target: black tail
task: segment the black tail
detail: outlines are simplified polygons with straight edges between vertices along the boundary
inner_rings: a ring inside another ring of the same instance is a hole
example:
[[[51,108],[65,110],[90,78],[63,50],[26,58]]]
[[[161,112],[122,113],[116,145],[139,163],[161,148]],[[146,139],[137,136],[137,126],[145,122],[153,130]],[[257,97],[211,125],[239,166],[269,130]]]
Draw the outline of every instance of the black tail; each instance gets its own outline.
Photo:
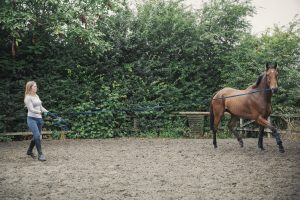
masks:
[[[213,130],[214,130],[214,117],[213,106],[211,102],[210,107],[210,129]]]

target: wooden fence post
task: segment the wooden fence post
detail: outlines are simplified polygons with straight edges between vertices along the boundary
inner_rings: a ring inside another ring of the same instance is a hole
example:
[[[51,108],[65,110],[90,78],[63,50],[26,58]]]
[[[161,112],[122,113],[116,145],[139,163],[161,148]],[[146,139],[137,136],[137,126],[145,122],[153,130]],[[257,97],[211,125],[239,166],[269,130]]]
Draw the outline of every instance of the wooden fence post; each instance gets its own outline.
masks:
[[[268,127],[266,130],[267,132],[268,138],[271,138],[270,130],[271,131]],[[271,116],[268,117],[268,122],[272,123],[271,122]]]
[[[239,135],[242,135],[243,131],[242,132],[243,124],[243,120],[244,119],[240,118],[240,128]]]

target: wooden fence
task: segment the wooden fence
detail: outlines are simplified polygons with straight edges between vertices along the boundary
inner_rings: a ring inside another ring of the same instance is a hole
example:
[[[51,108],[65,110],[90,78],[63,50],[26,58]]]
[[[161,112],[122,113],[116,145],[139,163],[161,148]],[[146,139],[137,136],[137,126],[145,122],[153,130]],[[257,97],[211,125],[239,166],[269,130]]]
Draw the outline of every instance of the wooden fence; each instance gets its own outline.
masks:
[[[208,121],[207,117],[209,116],[209,112],[175,112],[171,115],[177,115],[182,116],[187,118],[189,128],[191,129],[192,136],[196,137],[198,136],[202,137],[209,132],[208,125],[207,121]],[[271,115],[268,120],[271,122],[273,118],[279,118],[283,120],[286,124],[286,128],[280,130],[280,133],[285,134],[296,134],[300,137],[300,115],[280,115]],[[253,126],[254,120],[246,121],[241,118],[237,126],[237,130],[242,134],[253,132],[259,132],[258,126]],[[0,136],[31,136],[33,133],[26,131],[28,132],[16,132],[10,133],[8,132],[0,133]],[[139,129],[138,124],[139,126],[139,121],[136,117],[133,120],[133,130],[138,131]],[[65,131],[56,131],[60,139],[64,139],[66,134],[69,132]],[[42,135],[50,135],[54,132],[50,131],[42,131]],[[270,136],[271,130],[265,129],[264,131]],[[230,114],[225,111],[225,116]]]
[[[209,117],[209,112],[176,112],[172,114],[183,116],[187,118],[189,126],[191,129],[192,134],[195,136],[204,136],[205,132],[205,117]],[[291,134],[293,133],[300,134],[300,115],[281,115],[276,114],[272,115],[267,120],[271,122],[274,118],[279,118],[283,120],[286,124],[286,128],[284,130],[280,128],[280,133],[285,134]],[[250,127],[253,126],[254,120],[247,121],[247,120],[240,119],[239,123],[237,126],[237,130],[242,134],[249,132],[259,132],[259,128],[257,127]],[[271,129],[265,129],[264,132],[268,134],[268,137],[271,137],[270,132],[271,134]],[[230,114],[226,112],[225,111],[225,116]]]

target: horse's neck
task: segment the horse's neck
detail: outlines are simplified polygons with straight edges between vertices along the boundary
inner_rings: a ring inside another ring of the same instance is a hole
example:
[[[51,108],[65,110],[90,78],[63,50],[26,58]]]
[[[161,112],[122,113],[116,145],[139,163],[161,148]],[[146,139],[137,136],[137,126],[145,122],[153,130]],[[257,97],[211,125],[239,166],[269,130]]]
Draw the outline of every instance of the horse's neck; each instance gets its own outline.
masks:
[[[264,75],[260,83],[257,87],[258,90],[263,91],[262,97],[268,102],[271,102],[272,92],[270,92],[266,89],[269,89],[269,85],[268,87],[266,76]]]

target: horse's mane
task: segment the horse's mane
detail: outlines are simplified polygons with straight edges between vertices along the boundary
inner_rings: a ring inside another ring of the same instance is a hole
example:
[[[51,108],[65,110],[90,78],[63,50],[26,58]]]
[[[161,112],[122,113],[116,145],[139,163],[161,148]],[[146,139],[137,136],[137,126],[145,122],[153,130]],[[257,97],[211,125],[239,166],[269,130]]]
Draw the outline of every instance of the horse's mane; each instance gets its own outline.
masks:
[[[249,89],[256,89],[259,85],[261,82],[261,81],[263,78],[265,74],[266,73],[264,73],[260,75],[256,81],[256,83],[255,84],[250,86],[250,87],[247,88]]]

